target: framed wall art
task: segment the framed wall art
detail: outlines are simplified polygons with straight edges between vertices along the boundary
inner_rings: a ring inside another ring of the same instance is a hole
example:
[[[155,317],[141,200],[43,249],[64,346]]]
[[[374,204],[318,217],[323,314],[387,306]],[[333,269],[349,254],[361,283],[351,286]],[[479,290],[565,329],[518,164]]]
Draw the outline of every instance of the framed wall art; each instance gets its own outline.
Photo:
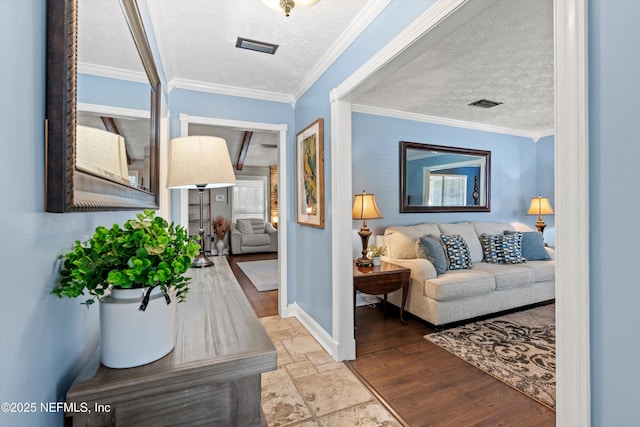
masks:
[[[319,118],[296,135],[296,181],[297,199],[296,208],[298,224],[321,228],[324,228],[324,162],[323,139],[323,119]]]

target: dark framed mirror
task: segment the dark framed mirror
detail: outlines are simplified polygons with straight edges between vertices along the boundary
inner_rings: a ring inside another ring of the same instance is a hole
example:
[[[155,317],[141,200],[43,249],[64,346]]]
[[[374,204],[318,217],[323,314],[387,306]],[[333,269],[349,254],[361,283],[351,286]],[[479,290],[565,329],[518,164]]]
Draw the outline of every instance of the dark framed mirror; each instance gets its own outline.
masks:
[[[490,185],[491,151],[443,146],[401,141],[400,146],[400,213],[440,212],[490,212]]]
[[[47,5],[47,60],[46,103],[46,211],[53,212],[128,210],[158,207],[159,183],[159,120],[161,89],[159,77],[136,0],[125,0],[101,3],[118,3],[117,12],[123,16],[142,67],[148,89],[145,106],[148,110],[148,130],[144,137],[149,141],[144,150],[145,156],[144,175],[147,179],[143,186],[131,179],[132,161],[125,147],[131,146],[113,124],[123,117],[104,117],[104,138],[91,129],[89,142],[79,142],[78,131],[78,57],[79,33],[78,10],[83,7],[83,2],[97,4],[96,0],[48,0]],[[104,158],[117,159],[115,167],[102,164]],[[111,150],[105,155],[105,147],[116,147],[115,153]],[[103,84],[102,89],[106,92],[110,92]],[[110,141],[101,143],[102,138]]]

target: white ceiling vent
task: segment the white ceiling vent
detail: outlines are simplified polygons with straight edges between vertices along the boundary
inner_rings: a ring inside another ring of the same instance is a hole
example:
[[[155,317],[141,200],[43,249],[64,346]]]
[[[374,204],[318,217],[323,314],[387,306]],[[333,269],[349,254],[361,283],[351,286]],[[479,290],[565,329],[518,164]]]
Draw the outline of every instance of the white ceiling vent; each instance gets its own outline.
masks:
[[[248,39],[242,37],[238,37],[236,43],[236,47],[255,51],[270,54],[274,54],[279,46],[275,44],[264,42]]]
[[[468,105],[484,108],[491,108],[502,104],[502,102],[498,102],[485,99],[481,99],[479,100],[471,103]]]

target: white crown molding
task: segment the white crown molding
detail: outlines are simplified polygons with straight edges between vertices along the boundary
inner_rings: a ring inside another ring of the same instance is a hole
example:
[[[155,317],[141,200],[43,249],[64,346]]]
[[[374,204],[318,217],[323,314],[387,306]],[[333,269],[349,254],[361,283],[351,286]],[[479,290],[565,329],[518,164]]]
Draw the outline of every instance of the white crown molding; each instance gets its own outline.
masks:
[[[145,110],[125,108],[98,104],[82,103],[77,103],[77,111],[103,115],[113,117],[136,118],[141,118],[150,119],[150,110]]]
[[[359,104],[352,104],[352,111],[355,112],[395,118],[448,126],[489,132],[516,136],[530,138],[537,142],[541,137],[555,134],[553,130],[545,130],[540,132],[515,129],[465,121],[446,118],[406,112],[397,110],[363,105]]]
[[[129,81],[149,84],[149,79],[144,71],[134,71],[117,68],[86,63],[82,62],[78,62],[78,73],[123,80]]]
[[[295,102],[292,95],[283,93],[273,92],[256,89],[252,89],[218,84],[213,84],[199,81],[184,79],[179,79],[175,78],[169,82],[168,87],[169,92],[175,88],[233,96],[290,104]]]
[[[292,95],[295,100],[299,99],[322,75],[371,23],[392,0],[370,0],[349,26],[332,45],[316,64],[309,73],[294,90]]]

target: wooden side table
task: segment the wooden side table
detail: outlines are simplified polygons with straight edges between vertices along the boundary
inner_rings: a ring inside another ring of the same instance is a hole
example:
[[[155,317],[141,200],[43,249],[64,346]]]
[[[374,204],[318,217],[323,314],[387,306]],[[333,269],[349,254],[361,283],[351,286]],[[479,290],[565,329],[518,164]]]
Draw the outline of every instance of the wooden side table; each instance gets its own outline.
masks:
[[[384,305],[386,308],[387,293],[403,288],[402,301],[400,309],[400,319],[402,324],[406,324],[403,315],[408,292],[408,288],[410,280],[410,269],[383,261],[379,266],[361,267],[356,266],[355,261],[353,266],[354,318],[354,324],[355,322],[356,290],[366,294],[379,295],[384,293]]]

